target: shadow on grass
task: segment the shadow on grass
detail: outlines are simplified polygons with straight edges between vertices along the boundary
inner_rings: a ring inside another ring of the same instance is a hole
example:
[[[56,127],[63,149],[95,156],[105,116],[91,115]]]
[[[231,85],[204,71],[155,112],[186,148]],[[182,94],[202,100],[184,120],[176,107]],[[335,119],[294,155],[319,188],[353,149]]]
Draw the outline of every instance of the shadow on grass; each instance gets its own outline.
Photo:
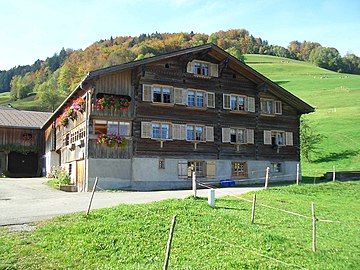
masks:
[[[360,153],[357,149],[357,151],[353,150],[348,150],[344,151],[336,153],[333,152],[329,154],[319,158],[313,161],[313,163],[319,163],[336,161],[349,158],[357,155]]]
[[[230,210],[243,211],[247,211],[247,209],[234,207],[217,206],[214,208],[219,209]]]

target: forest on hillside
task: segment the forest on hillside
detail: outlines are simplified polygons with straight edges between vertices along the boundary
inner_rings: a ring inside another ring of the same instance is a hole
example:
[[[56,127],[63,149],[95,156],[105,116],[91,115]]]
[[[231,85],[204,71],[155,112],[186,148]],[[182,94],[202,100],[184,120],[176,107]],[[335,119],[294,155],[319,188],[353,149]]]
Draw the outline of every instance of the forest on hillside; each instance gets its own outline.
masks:
[[[213,43],[222,48],[238,59],[243,60],[243,54],[259,54],[270,55],[311,62],[320,67],[339,72],[360,74],[360,57],[353,54],[348,54],[342,57],[336,48],[322,47],[318,42],[302,41],[291,41],[287,48],[276,45],[271,45],[259,37],[255,38],[246,29],[233,29],[226,31],[219,31],[209,35],[196,33],[162,33],[142,34],[137,37],[121,36],[98,41],[83,50],[64,49],[45,60],[37,60],[33,65],[18,66],[6,71],[0,71],[0,93],[10,91],[12,100],[23,99],[33,95],[41,103],[44,109],[53,110],[76,86],[87,73],[92,70],[141,59],[176,50],[209,43]]]

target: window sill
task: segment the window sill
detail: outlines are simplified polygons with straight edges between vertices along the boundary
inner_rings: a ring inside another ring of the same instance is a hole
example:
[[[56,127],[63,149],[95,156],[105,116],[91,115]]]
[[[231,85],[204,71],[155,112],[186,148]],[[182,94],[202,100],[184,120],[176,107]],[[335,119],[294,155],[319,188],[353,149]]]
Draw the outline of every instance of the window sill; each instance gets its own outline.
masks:
[[[213,77],[209,76],[205,76],[205,75],[190,73],[193,74],[194,77],[205,79],[210,79]]]
[[[270,117],[274,117],[277,115],[273,114],[260,113],[260,116]]]
[[[188,106],[187,104],[186,108],[193,110],[207,111],[205,110],[207,110],[207,107],[202,107],[192,106]]]
[[[174,105],[174,103],[165,103],[151,102],[151,105],[162,107],[173,107]]]
[[[246,176],[236,176],[232,175],[231,178],[234,179],[247,179],[248,178],[247,174]]]
[[[250,113],[247,111],[243,111],[231,110],[228,112],[236,114],[244,114],[245,115]]]

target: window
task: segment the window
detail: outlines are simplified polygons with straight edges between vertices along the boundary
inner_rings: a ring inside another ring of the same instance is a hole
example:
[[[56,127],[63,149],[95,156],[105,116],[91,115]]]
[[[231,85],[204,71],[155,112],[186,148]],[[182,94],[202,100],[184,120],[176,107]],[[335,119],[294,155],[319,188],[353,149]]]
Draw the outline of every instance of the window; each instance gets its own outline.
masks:
[[[246,162],[232,162],[232,177],[236,177],[243,178],[247,177],[247,166]]]
[[[276,101],[269,99],[261,99],[261,113],[266,114],[282,114],[282,102],[280,101]]]
[[[274,112],[274,102],[273,100],[265,99],[261,99],[261,113],[268,114],[273,114]]]
[[[244,96],[234,95],[230,95],[230,108],[231,110],[240,111],[245,111],[245,107],[246,97]]]
[[[68,166],[68,173],[71,178],[72,172],[72,165],[71,162]]]
[[[99,135],[102,134],[114,135],[125,136],[130,136],[131,132],[131,127],[130,122],[116,121],[96,120],[94,120],[94,128],[95,134]],[[79,132],[85,134],[85,131],[81,131]]]
[[[230,128],[230,142],[236,144],[236,143],[241,144],[245,144],[246,142],[246,138],[245,133],[246,135],[245,129],[240,129]]]
[[[64,138],[63,140],[63,144],[64,146],[68,146],[70,142],[70,133],[67,133]]]
[[[209,65],[210,64],[206,63],[195,62],[194,65],[193,73],[197,75],[209,76]]]
[[[151,138],[154,139],[169,140],[170,138],[170,124],[164,123],[152,123],[152,127]]]
[[[281,163],[271,163],[270,167],[270,171],[274,173],[279,173],[283,170],[282,169]]]
[[[271,131],[271,144],[275,146],[276,145],[281,146],[285,145],[285,132],[281,131]]]
[[[205,139],[204,126],[188,125],[187,126],[187,130],[186,128],[187,134],[186,138],[187,140],[188,141],[205,141]]]
[[[159,169],[165,169],[165,160],[161,158],[160,160],[159,158]]]
[[[202,178],[200,177],[205,177],[205,161],[189,161],[188,164],[188,178],[191,178],[192,176],[192,172],[195,171],[197,177]]]
[[[188,90],[188,106],[191,107],[201,107],[199,108],[205,107],[205,91],[197,90]]]
[[[168,86],[153,86],[152,89],[152,101],[156,103],[171,103],[172,87]]]

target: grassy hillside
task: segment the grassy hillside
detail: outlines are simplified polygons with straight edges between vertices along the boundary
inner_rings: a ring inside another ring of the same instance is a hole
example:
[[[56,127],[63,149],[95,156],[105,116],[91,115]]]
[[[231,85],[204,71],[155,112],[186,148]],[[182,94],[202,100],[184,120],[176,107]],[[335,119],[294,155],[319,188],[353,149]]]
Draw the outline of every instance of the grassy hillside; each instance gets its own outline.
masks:
[[[279,84],[283,87],[304,100],[316,108],[316,112],[305,116],[313,122],[319,132],[327,136],[321,146],[322,154],[314,162],[310,164],[303,162],[303,172],[307,175],[317,175],[321,174],[325,171],[331,171],[334,164],[340,170],[360,170],[360,75],[355,75],[341,74],[316,67],[308,63],[289,59],[270,56],[258,55],[246,55],[246,61],[250,66]]]
[[[357,269],[360,264],[358,253],[360,242],[359,234],[360,210],[359,204],[360,182],[349,182],[281,187],[257,192],[257,208],[254,226],[250,224],[251,203],[231,197],[217,200],[215,209],[210,208],[204,199],[169,200],[156,203],[137,205],[120,205],[114,208],[94,211],[87,219],[83,214],[67,215],[41,225],[33,232],[10,233],[4,228],[0,229],[0,269],[161,269],[163,262],[171,217],[176,213],[178,220],[175,229],[169,269]],[[278,210],[266,208],[259,204],[265,204],[310,216],[310,205],[315,200],[318,219],[331,219],[342,223],[332,223],[318,222],[317,231],[318,250],[315,254],[311,250],[311,219],[287,214]],[[251,199],[251,194],[247,194],[245,198]]]

